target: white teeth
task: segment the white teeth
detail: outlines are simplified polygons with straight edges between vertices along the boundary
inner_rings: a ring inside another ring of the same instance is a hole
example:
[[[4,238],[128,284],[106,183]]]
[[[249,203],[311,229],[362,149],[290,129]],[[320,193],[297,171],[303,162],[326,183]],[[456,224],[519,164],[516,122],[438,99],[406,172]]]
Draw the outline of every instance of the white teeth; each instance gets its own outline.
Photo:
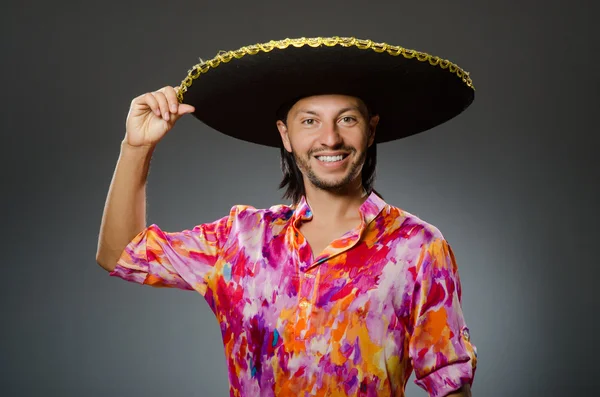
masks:
[[[319,156],[317,157],[320,161],[329,162],[341,161],[343,159],[343,155],[340,155],[336,156]]]

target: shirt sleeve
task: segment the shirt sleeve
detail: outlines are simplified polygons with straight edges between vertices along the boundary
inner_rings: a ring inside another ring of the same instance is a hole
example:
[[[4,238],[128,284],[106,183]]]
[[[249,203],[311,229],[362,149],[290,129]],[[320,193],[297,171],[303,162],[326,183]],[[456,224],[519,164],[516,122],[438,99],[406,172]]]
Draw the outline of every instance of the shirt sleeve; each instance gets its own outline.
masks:
[[[141,232],[126,246],[119,259],[115,268],[109,275],[129,281],[154,287],[163,287],[176,288],[184,290],[194,290],[205,296],[209,278],[219,272],[222,267],[219,260],[222,249],[228,238],[235,209],[229,215],[214,222],[196,226],[190,230],[186,230],[179,232],[166,232],[162,230],[154,223]]]
[[[428,392],[431,397],[443,397],[459,389],[466,384],[472,385],[477,363],[476,347],[471,341],[461,307],[461,286],[455,257],[449,244],[442,238],[435,238],[432,242],[425,246],[419,259],[412,304],[412,329],[409,345],[409,351],[415,373],[415,383]]]

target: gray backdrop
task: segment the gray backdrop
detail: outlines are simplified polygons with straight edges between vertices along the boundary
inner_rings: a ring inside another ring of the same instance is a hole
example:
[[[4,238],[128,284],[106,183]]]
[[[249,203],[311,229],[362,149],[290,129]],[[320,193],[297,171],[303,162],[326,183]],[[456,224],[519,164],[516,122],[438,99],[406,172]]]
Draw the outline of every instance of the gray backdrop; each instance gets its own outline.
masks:
[[[195,293],[138,286],[110,277],[95,262],[97,236],[104,202],[124,132],[124,122],[131,98],[144,92],[179,83],[199,57],[211,58],[217,51],[284,37],[341,35],[373,39],[424,51],[452,60],[470,72],[477,90],[475,102],[463,115],[438,128],[402,141],[380,145],[377,187],[388,202],[416,214],[440,228],[455,250],[463,283],[465,316],[479,351],[479,364],[472,395],[479,397],[591,395],[598,366],[598,229],[597,113],[600,102],[599,39],[592,2],[479,1],[311,2],[180,1],[56,2],[3,1],[1,16],[2,42],[2,270],[0,346],[0,393],[4,396],[227,396],[227,374],[218,325],[204,300]],[[179,230],[223,216],[234,203],[262,207],[281,202],[278,152],[222,136],[188,116],[158,145],[149,180],[149,220],[167,230]],[[410,379],[407,395],[425,396]]]

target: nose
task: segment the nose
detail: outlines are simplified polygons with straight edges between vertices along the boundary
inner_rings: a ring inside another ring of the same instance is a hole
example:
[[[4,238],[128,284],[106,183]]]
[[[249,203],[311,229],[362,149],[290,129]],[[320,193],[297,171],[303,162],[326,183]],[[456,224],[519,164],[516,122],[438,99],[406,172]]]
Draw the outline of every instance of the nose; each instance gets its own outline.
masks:
[[[323,126],[321,134],[319,138],[321,144],[328,147],[337,147],[341,145],[343,141],[342,137],[338,128],[337,123],[328,123]]]

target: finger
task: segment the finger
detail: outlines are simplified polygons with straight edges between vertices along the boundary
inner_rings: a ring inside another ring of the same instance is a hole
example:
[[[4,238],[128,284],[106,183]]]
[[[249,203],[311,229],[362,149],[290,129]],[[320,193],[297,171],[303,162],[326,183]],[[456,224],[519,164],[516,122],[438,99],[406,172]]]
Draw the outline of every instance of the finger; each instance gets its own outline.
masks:
[[[159,104],[155,97],[150,93],[145,93],[141,98],[140,104],[145,105],[143,104],[147,105],[159,118],[161,116],[161,112],[159,106]]]
[[[170,112],[177,115],[179,102],[178,101],[175,89],[170,86],[168,86],[163,88],[163,92],[167,99],[169,106]]]
[[[159,106],[163,119],[168,121],[170,117],[170,115],[167,98],[163,92],[157,91],[158,92],[153,92],[152,94],[157,101],[159,105]]]

